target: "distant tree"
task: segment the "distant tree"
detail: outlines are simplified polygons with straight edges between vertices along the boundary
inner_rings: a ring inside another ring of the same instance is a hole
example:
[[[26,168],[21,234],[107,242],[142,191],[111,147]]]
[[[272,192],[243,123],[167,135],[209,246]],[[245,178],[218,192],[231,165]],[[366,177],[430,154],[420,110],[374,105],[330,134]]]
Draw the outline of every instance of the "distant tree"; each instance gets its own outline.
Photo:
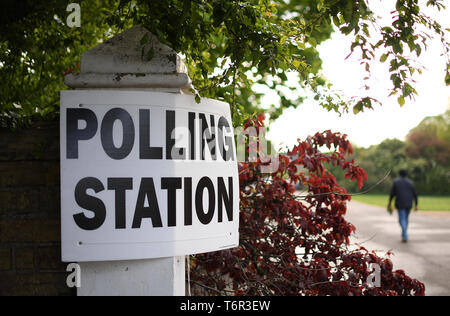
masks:
[[[370,193],[385,193],[389,192],[393,179],[398,176],[398,170],[407,169],[411,178],[415,181],[418,191],[422,194],[450,194],[450,109],[444,114],[424,119],[420,124],[409,132],[406,141],[401,141],[397,139],[389,139],[368,148],[356,148],[352,156],[368,174],[368,183],[364,189],[373,188]],[[347,190],[351,192],[360,192],[359,188],[353,183],[344,179],[344,174],[337,168],[330,166],[332,172]],[[392,175],[378,184],[390,170]]]
[[[432,166],[437,164],[445,166],[450,166],[450,109],[444,114],[437,116],[425,118],[417,127],[411,130],[407,137],[407,148],[406,150],[409,157],[416,158],[421,158],[426,159],[428,163]]]
[[[439,139],[436,135],[430,134],[423,130],[417,130],[410,133],[408,139],[409,145],[407,149],[408,156],[415,158],[423,158],[427,160],[431,166],[436,164],[449,165],[450,163],[450,143]]]
[[[388,139],[379,144],[370,146],[369,148],[360,148],[355,146],[354,154],[350,157],[358,162],[363,169],[368,173],[368,180],[367,184],[364,188],[364,191],[371,187],[371,193],[376,193],[387,192],[389,189],[393,180],[401,169],[405,168],[409,169],[411,166],[407,165],[407,157],[405,149],[405,143],[397,139]],[[333,173],[344,187],[350,192],[360,192],[360,188],[352,182],[344,179],[344,174],[334,167],[330,167]],[[386,175],[390,172],[390,176]]]

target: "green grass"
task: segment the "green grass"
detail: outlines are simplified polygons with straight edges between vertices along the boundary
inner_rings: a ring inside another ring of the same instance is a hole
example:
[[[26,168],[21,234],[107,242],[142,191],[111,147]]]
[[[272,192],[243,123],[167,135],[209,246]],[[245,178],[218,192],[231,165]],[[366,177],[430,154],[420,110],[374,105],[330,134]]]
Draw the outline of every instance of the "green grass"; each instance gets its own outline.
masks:
[[[419,211],[450,211],[450,196],[419,196]],[[382,207],[386,207],[388,203],[389,195],[372,195],[365,194],[367,195],[361,195],[352,197],[352,199],[361,202]]]

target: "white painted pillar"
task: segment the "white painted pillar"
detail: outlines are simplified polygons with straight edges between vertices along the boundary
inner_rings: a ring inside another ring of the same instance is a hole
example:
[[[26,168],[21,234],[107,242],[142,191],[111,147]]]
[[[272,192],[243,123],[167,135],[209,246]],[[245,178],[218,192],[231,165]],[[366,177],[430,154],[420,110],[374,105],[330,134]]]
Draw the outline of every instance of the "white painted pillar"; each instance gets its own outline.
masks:
[[[76,89],[111,89],[144,90],[175,93],[184,93],[191,85],[185,66],[175,51],[159,42],[149,31],[140,26],[136,26],[85,52],[82,56],[80,74],[70,74],[65,77],[65,83],[69,86]],[[78,290],[78,296],[120,295],[125,296],[185,295],[185,257],[172,257],[168,258],[124,261],[98,262],[80,263],[81,271],[81,286]]]
[[[80,263],[81,271],[81,286],[76,293],[80,296],[131,296],[185,296],[185,257],[173,257],[168,258],[139,260],[126,261],[96,262]]]

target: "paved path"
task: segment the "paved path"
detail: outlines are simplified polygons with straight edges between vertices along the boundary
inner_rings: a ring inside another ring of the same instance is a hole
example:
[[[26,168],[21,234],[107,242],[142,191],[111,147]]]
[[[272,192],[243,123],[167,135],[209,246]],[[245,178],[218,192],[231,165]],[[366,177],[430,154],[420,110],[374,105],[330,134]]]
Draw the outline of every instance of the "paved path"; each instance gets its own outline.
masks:
[[[401,232],[396,212],[391,217],[383,208],[354,201],[349,203],[347,220],[356,226],[357,230],[352,241],[358,243],[370,250],[376,250],[381,257],[391,248],[394,253],[392,259],[395,269],[403,269],[408,275],[425,283],[427,295],[450,295],[450,213],[445,212],[428,213],[420,212],[411,214],[410,221],[409,235],[410,241],[406,244],[401,243]]]

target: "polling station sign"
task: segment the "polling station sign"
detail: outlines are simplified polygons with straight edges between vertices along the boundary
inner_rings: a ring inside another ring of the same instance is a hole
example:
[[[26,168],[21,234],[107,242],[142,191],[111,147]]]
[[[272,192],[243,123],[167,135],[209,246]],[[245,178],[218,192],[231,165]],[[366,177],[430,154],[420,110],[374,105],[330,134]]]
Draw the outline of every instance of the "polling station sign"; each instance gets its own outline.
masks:
[[[239,185],[235,147],[229,106],[220,101],[205,99],[198,105],[192,95],[185,95],[144,91],[79,90],[61,92],[60,133],[61,157],[61,204],[62,258],[64,262],[107,261],[167,257],[221,250],[238,246],[239,196]]]

